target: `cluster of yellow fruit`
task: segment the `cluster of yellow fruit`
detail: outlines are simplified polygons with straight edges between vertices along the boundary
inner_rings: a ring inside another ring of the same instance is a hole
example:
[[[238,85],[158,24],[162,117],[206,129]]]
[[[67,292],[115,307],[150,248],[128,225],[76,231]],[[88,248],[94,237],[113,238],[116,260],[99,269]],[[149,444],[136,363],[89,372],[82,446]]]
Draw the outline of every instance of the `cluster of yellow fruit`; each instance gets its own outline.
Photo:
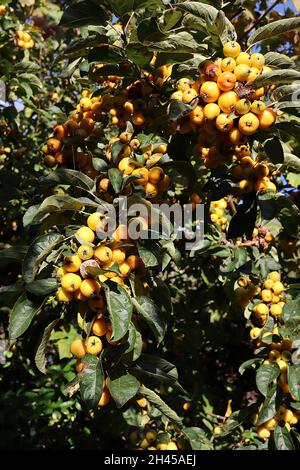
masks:
[[[180,450],[184,449],[184,442],[178,442],[174,439],[172,439],[169,433],[161,431],[157,432],[154,428],[149,427],[148,429],[132,431],[129,436],[130,443],[134,450],[162,451],[167,450],[167,451],[176,450]]]
[[[297,424],[300,413],[294,410],[292,410],[281,404],[278,411],[275,416],[267,421],[261,425],[257,427],[257,434],[259,438],[264,439],[269,439],[271,435],[271,432],[275,430],[276,426],[279,424],[284,427],[290,432],[291,426]],[[251,417],[253,424],[256,425],[258,418],[258,413]]]
[[[235,165],[231,170],[232,177],[235,181],[239,182],[239,186],[240,192],[244,193],[254,191],[259,192],[263,192],[268,190],[277,191],[276,185],[269,179],[269,170],[268,166],[260,161],[259,154],[254,161],[250,156],[245,156],[238,160]]]
[[[137,177],[124,188],[124,194],[131,194],[132,190],[132,184],[143,187],[146,198],[153,200],[159,195],[163,193],[168,189],[170,182],[170,178],[158,164],[167,151],[167,144],[161,144],[156,145],[150,144],[143,148],[139,155],[138,159],[135,158],[135,153],[140,151],[141,143],[132,133],[124,131],[119,136],[110,140],[106,153],[107,159],[111,162],[112,145],[119,141],[123,145],[113,164],[122,172],[124,177],[131,175]],[[109,184],[108,178],[100,179],[99,186],[100,190],[107,191]]]
[[[228,221],[226,217],[224,212],[227,208],[227,202],[225,198],[223,198],[217,201],[212,201],[210,207],[210,216],[211,222],[212,222],[220,226],[221,230],[225,232],[227,228],[228,224]]]
[[[254,297],[253,301],[256,302],[252,310],[253,315],[255,319],[260,323],[258,324],[264,325],[268,319],[269,315],[279,320],[283,310],[286,301],[285,288],[281,280],[280,272],[274,271],[269,274],[268,278],[264,281],[263,288],[257,288],[256,294],[257,292],[261,300],[258,301],[258,303]]]
[[[217,60],[213,63],[207,63],[202,67],[197,82],[186,78],[181,78],[177,83],[177,90],[171,96],[171,100],[178,100],[194,106],[189,115],[182,118],[173,126],[174,130],[184,134],[193,131],[200,135],[197,150],[212,168],[225,161],[230,157],[230,147],[247,142],[247,137],[252,135],[259,129],[268,129],[276,122],[276,113],[271,107],[267,108],[263,100],[266,91],[263,87],[255,90],[252,85],[253,81],[263,72],[272,70],[265,65],[265,57],[258,52],[251,55],[246,52],[242,52],[239,44],[233,41],[225,44],[223,50],[225,58]]]
[[[93,167],[91,154],[77,149],[85,138],[89,136],[96,139],[102,136],[102,130],[95,128],[95,122],[102,120],[102,111],[99,111],[99,101],[93,102],[94,98],[83,97],[80,101],[80,110],[75,111],[64,124],[55,126],[53,136],[42,149],[46,155],[44,159],[47,166],[63,165],[79,169],[93,179],[97,177],[99,173]],[[135,159],[135,152],[140,152],[141,142],[132,133],[124,131],[117,137],[111,139],[107,147],[106,154],[110,167],[116,167],[126,176],[136,176],[135,180],[128,184],[123,190],[122,194],[129,195],[132,191],[132,184],[143,187],[147,198],[153,199],[167,190],[170,183],[169,177],[158,164],[167,150],[166,144],[150,145],[142,149],[139,159]],[[109,202],[113,199],[112,194],[112,187],[107,177],[102,177],[96,185],[103,198]],[[124,144],[113,162],[111,158],[112,146],[117,142]],[[77,145],[64,143],[67,139],[74,137],[78,139]]]
[[[23,49],[30,49],[34,47],[34,41],[29,33],[22,30],[18,30],[16,34],[16,40],[17,46]]]
[[[4,16],[7,10],[7,6],[5,5],[0,5],[0,16]]]
[[[106,226],[106,220],[98,211],[88,216],[87,225],[79,228],[76,233],[76,237],[80,244],[76,254],[66,257],[66,263],[58,269],[56,274],[60,279],[61,285],[58,290],[56,295],[58,300],[64,302],[70,302],[72,298],[82,301],[88,301],[88,305],[91,309],[96,308],[98,299],[102,309],[102,300],[98,298],[101,287],[101,283],[105,282],[109,279],[125,287],[125,280],[131,271],[141,276],[145,275],[145,267],[143,261],[136,253],[136,249],[133,243],[128,247],[129,236],[128,231],[130,227],[131,218],[128,225],[119,225],[111,235],[111,242],[103,241],[99,243],[95,242],[97,235],[97,231],[105,232]],[[97,275],[97,279],[89,274],[89,268],[101,268],[102,274]],[[139,223],[146,224],[145,219],[134,218]],[[126,246],[122,246],[122,242],[127,242]]]

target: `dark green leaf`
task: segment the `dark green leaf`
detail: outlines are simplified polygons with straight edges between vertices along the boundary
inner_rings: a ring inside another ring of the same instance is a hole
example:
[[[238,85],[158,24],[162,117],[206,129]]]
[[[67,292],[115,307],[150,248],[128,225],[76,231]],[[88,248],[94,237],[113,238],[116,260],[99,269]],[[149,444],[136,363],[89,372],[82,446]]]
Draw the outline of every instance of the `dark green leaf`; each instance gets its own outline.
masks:
[[[84,366],[83,370],[80,374],[79,378],[80,390],[81,397],[82,399],[89,409],[96,407],[99,402],[103,388],[104,377],[101,360],[93,355],[87,354],[82,360]]]
[[[46,258],[57,244],[63,241],[63,236],[59,234],[55,233],[50,233],[48,234],[42,235],[36,238],[29,247],[24,259],[22,273],[23,271],[23,277],[26,283],[30,283],[34,280],[41,262],[45,260]]]
[[[268,392],[269,386],[278,376],[280,374],[280,370],[277,364],[270,365],[266,364],[262,364],[257,371],[256,376],[256,384],[259,391],[265,396],[266,396]]]
[[[132,306],[130,298],[127,292],[124,288],[119,285],[115,283],[110,283],[112,284],[110,289],[105,289],[108,310],[109,312],[112,328],[112,335],[111,340],[118,341],[125,336],[129,328],[132,312]]]
[[[165,320],[162,315],[162,314],[157,306],[153,301],[153,300],[143,296],[139,296],[132,300],[133,304],[138,313],[142,316],[145,321],[149,326],[159,344],[163,339],[165,334],[166,328],[166,324]]]
[[[300,364],[290,364],[288,368],[288,383],[291,393],[295,398],[296,400],[300,400]]]
[[[285,426],[276,425],[274,432],[274,439],[275,445],[277,450],[294,450],[294,445],[291,437],[289,432]]]
[[[10,340],[13,342],[26,331],[34,317],[39,313],[43,304],[43,301],[35,302],[31,300],[27,297],[26,293],[23,293],[18,299],[14,306],[10,315],[9,328],[9,332]]]
[[[124,367],[118,367],[110,374],[109,378],[108,387],[112,397],[116,403],[119,409],[129,401],[129,400],[135,396],[140,386],[139,381],[132,375],[128,373]]]
[[[58,283],[56,279],[54,278],[48,278],[46,279],[41,279],[35,280],[26,285],[26,289],[31,293],[37,296],[44,296],[55,291],[58,287]]]
[[[119,194],[122,189],[123,177],[123,175],[121,171],[116,168],[110,168],[108,171],[108,176],[114,190],[116,194]]]
[[[277,136],[273,136],[265,140],[263,144],[265,152],[266,152],[270,160],[275,164],[282,163],[284,160],[284,153],[282,145],[280,140]]]
[[[272,38],[284,33],[299,29],[300,27],[300,17],[296,17],[292,18],[288,18],[272,22],[265,25],[255,30],[255,32],[249,37],[247,45],[250,46],[264,40]]]
[[[43,333],[36,352],[35,357],[35,363],[39,371],[45,374],[46,374],[46,360],[45,353],[47,345],[48,342],[52,331],[56,325],[58,323],[59,319],[55,319],[46,327]]]
[[[203,429],[196,427],[183,427],[182,431],[184,435],[188,440],[193,451],[194,450],[212,450],[213,448],[212,443],[211,443],[203,430]]]

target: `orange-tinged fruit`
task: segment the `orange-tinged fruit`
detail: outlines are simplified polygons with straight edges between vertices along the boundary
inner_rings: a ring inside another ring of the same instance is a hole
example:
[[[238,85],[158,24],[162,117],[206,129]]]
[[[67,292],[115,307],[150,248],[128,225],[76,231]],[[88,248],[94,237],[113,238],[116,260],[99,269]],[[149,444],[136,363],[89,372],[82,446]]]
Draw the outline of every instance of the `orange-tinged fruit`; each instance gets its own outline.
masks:
[[[93,323],[92,330],[93,334],[97,336],[104,336],[109,329],[108,325],[109,325],[104,319],[100,318],[102,319],[98,319]]]
[[[86,346],[83,340],[81,339],[76,339],[78,340],[74,340],[71,344],[70,351],[73,355],[79,359],[83,358],[86,355],[87,351]]]
[[[101,245],[97,247],[94,252],[94,256],[103,264],[105,264],[109,263],[112,259],[112,251],[110,247],[103,245]]]
[[[69,256],[65,258],[66,262],[67,263],[63,266],[66,272],[77,272],[79,269],[82,262],[82,261],[76,253],[75,255]]]
[[[73,296],[72,292],[66,290],[61,287],[59,287],[56,292],[56,299],[60,302],[64,302],[68,303],[69,302],[72,300]]]
[[[80,289],[81,293],[86,297],[88,298],[99,293],[100,289],[100,285],[98,281],[94,279],[85,279],[81,282]]]
[[[81,278],[79,275],[72,273],[68,273],[64,275],[61,280],[61,285],[63,289],[69,292],[74,292],[80,288],[81,282]]]
[[[87,221],[87,225],[91,230],[96,231],[99,224],[101,218],[101,214],[99,212],[95,212],[88,217]]]
[[[276,119],[276,113],[273,109],[267,108],[262,112],[262,113],[258,115],[259,123],[259,127],[262,129],[266,129],[273,125],[275,123]]]
[[[223,91],[229,91],[233,89],[236,83],[236,77],[234,73],[230,72],[222,72],[222,74],[218,77],[217,84],[218,88]]]
[[[200,96],[204,102],[208,103],[212,103],[217,101],[220,95],[220,90],[216,82],[206,81],[201,85],[200,92]]]
[[[259,121],[258,117],[254,114],[250,112],[241,116],[239,120],[238,127],[240,131],[243,135],[252,135],[255,133],[259,126]]]

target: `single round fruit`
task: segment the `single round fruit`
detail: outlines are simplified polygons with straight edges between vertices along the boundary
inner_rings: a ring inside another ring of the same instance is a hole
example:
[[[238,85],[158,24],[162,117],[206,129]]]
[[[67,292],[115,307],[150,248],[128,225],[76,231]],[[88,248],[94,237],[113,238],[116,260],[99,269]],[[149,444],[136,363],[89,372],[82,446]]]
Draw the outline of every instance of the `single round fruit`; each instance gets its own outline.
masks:
[[[273,431],[277,425],[278,424],[278,420],[277,417],[273,417],[275,418],[272,418],[264,423],[265,430],[266,429],[270,431]]]
[[[245,64],[249,66],[251,65],[251,60],[250,55],[246,52],[242,52],[236,57],[235,62],[236,60],[236,65]]]
[[[132,175],[137,177],[137,179],[132,182],[135,184],[144,186],[148,181],[148,169],[144,167],[136,169],[132,172]]]
[[[278,295],[282,293],[284,290],[284,286],[281,281],[278,281],[274,282],[272,289],[274,293],[274,294]]]
[[[233,72],[236,66],[236,63],[234,59],[230,57],[226,58],[224,58],[221,63],[221,68],[222,72]]]
[[[110,263],[110,262],[112,259],[112,251],[110,247],[103,245],[101,245],[97,247],[94,252],[94,256],[99,260],[101,264],[105,264]]]
[[[216,118],[216,127],[219,131],[223,132],[227,132],[231,131],[234,125],[234,122],[232,118],[230,118],[228,114],[222,113]]]
[[[150,168],[148,174],[148,179],[150,183],[154,184],[158,184],[159,182],[163,180],[164,176],[164,172],[162,168],[157,166],[155,167]]]
[[[77,230],[76,235],[80,241],[82,241],[86,243],[93,243],[95,236],[93,230],[86,226],[83,226]]]
[[[142,260],[139,256],[135,255],[129,255],[126,261],[132,271],[136,270],[137,269],[143,264]]]
[[[104,336],[109,329],[109,324],[102,319],[98,319],[93,323],[92,330],[93,334],[97,336]]]
[[[233,73],[229,72],[223,72],[218,78],[217,82],[217,86],[218,86],[220,90],[225,91],[229,91],[233,89],[236,83],[236,77]]]
[[[88,217],[87,221],[87,225],[91,230],[96,231],[101,218],[101,214],[99,212],[95,212]]]
[[[269,313],[269,309],[267,305],[263,303],[260,303],[255,306],[255,310],[254,310],[257,315],[261,316],[268,315]]]
[[[236,103],[238,102],[238,95],[233,91],[230,91],[222,93],[218,100],[218,105],[222,111],[224,113],[229,114],[235,110]]]
[[[74,292],[80,288],[81,282],[81,278],[79,275],[72,273],[68,273],[64,275],[61,280],[61,284],[63,289],[69,292]]]
[[[253,340],[257,339],[260,335],[261,333],[261,329],[257,327],[253,327],[250,331],[250,333],[249,334],[251,339]]]
[[[273,282],[280,281],[281,277],[280,273],[276,271],[271,272],[269,273],[269,277]]]
[[[78,249],[77,254],[81,260],[87,260],[93,257],[94,251],[92,247],[90,245],[84,244],[85,245],[81,245]]]
[[[234,74],[236,78],[236,80],[243,82],[248,80],[248,78],[251,72],[249,65],[244,64],[240,64],[239,66],[238,64],[234,71]]]
[[[278,304],[273,304],[272,306],[271,304],[270,311],[271,315],[275,317],[279,317],[282,313],[282,307]]]
[[[130,267],[128,263],[125,260],[125,262],[120,264],[119,267],[120,272],[123,277],[124,275],[124,277],[128,275],[130,271]]]
[[[208,103],[212,103],[217,101],[220,95],[220,91],[218,86],[217,83],[209,81],[205,81],[201,86],[200,91],[200,96],[204,102]]]
[[[183,93],[182,99],[183,103],[190,103],[197,98],[197,92],[194,88],[187,90]]]
[[[133,173],[137,166],[139,166],[137,162],[133,160],[129,157],[124,157],[120,162],[118,166],[118,169],[125,175],[129,175]]]
[[[238,125],[238,127],[240,131],[243,135],[251,135],[255,133],[259,126],[259,121],[258,117],[254,114],[250,112],[240,117]]]
[[[149,182],[145,185],[144,189],[145,188],[146,197],[151,199],[157,196],[159,191],[157,185]]]
[[[190,79],[188,78],[182,77],[184,78],[179,79],[176,85],[177,89],[183,92],[189,90],[191,86],[190,85]]]
[[[250,74],[249,74],[247,83],[252,82],[253,82],[260,73],[260,71],[258,68],[254,67],[250,67]],[[256,91],[250,96],[253,98],[260,98],[263,94],[264,93],[260,94],[261,93]]]
[[[61,287],[59,287],[56,292],[56,299],[60,302],[65,302],[67,303],[71,301],[73,297],[73,296],[72,292],[67,291]]]
[[[223,53],[225,57],[229,57],[234,58],[238,57],[241,51],[241,46],[235,41],[228,41],[223,47]]]
[[[80,268],[82,262],[78,255],[73,255],[65,258],[66,262],[67,263],[63,266],[66,272],[77,272]]]
[[[189,116],[192,123],[198,125],[202,123],[204,119],[204,116],[203,107],[198,105],[190,112]]]
[[[81,282],[80,289],[81,293],[86,297],[91,297],[92,295],[96,295],[98,294],[100,290],[100,286],[98,281],[94,279],[85,279]]]
[[[124,249],[120,248],[117,248],[112,250],[112,261],[114,262],[118,262],[116,263],[121,264],[125,261],[126,257],[126,252]]]
[[[102,350],[103,348],[103,344],[100,338],[96,336],[90,336],[87,341],[86,344],[86,349],[87,353],[94,355],[95,355],[99,354]]]
[[[214,119],[219,115],[221,111],[217,103],[209,103],[207,104],[206,104],[203,110],[204,114],[204,117],[209,120],[213,120]]]
[[[259,123],[259,127],[262,129],[266,129],[273,125],[275,123],[276,119],[276,112],[273,110],[269,108],[266,108],[262,113],[258,115]]]
[[[255,100],[251,105],[251,109],[250,107],[251,112],[256,113],[254,114],[259,114],[263,112],[266,108],[266,106],[264,102],[260,100]]]
[[[78,340],[74,340],[71,344],[70,351],[73,355],[79,359],[81,359],[86,355],[87,351],[86,345],[82,339],[76,339]]]
[[[243,115],[249,112],[250,111],[251,103],[248,99],[243,98],[243,99],[238,100],[238,101],[236,104],[235,109],[238,114]]]
[[[269,289],[263,289],[260,293],[260,295],[263,301],[267,303],[270,302],[271,302],[272,298],[272,291]]]
[[[258,68],[260,70],[264,67],[265,63],[265,57],[260,53],[255,53],[251,55],[251,66]]]

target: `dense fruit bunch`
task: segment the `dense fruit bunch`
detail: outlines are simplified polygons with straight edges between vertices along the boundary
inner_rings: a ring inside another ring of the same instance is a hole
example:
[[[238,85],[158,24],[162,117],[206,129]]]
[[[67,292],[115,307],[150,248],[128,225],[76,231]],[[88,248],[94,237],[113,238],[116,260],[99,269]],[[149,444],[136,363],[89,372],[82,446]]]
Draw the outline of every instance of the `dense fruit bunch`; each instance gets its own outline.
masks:
[[[134,450],[147,450],[152,451],[157,450],[161,451],[180,450],[184,449],[184,440],[175,436],[173,427],[169,425],[165,431],[158,430],[154,427],[148,425],[143,429],[138,429],[131,432],[129,436],[130,447]]]
[[[257,427],[257,434],[259,438],[264,439],[269,439],[273,430],[279,425],[284,426],[290,433],[291,426],[297,424],[299,416],[299,412],[290,409],[283,405],[280,406],[278,411],[274,417],[264,423],[264,424]],[[253,418],[253,424],[256,424],[257,417],[256,414]]]
[[[276,186],[269,178],[269,169],[267,165],[260,162],[260,158],[258,154],[255,161],[249,156],[245,156],[238,160],[231,170],[232,176],[234,180],[239,182],[239,187],[241,192],[244,193],[250,192],[254,190],[257,192],[263,192],[269,190],[276,191]]]
[[[227,228],[228,222],[227,218],[225,214],[225,210],[227,209],[227,202],[225,198],[223,198],[217,201],[212,201],[210,207],[210,216],[211,222],[215,223],[220,226],[221,230],[225,232]]]
[[[223,163],[232,161],[234,154],[234,147],[241,144],[247,144],[248,138],[260,129],[268,129],[276,122],[276,112],[271,108],[267,108],[263,100],[268,90],[262,88],[256,89],[252,86],[254,81],[262,72],[271,71],[270,67],[265,66],[265,57],[258,52],[251,55],[246,52],[242,52],[239,44],[235,42],[229,42],[224,45],[224,59],[218,59],[214,62],[207,63],[202,67],[200,63],[200,74],[196,82],[187,78],[181,78],[177,83],[177,90],[171,96],[171,100],[176,100],[192,106],[193,108],[188,115],[180,119],[174,126],[174,130],[184,134],[192,131],[198,133],[198,143],[195,150],[204,159],[205,165],[209,168],[214,168]]]
[[[284,306],[286,301],[286,296],[284,292],[285,288],[283,284],[280,279],[280,273],[274,271],[270,273],[268,277],[264,282],[263,286],[260,290],[259,295],[260,299],[259,300],[255,298],[253,300],[254,305],[252,309],[253,318],[261,324],[265,324],[269,316],[270,315],[279,321]]]
[[[286,336],[284,336],[284,324],[281,318],[283,308],[287,300],[284,284],[281,281],[281,276],[279,272],[273,270],[268,276],[261,287],[257,286],[251,302],[248,307],[251,313],[250,318],[252,325],[250,332],[250,339],[255,342],[258,357],[264,359],[261,365],[279,369],[274,379],[284,394],[283,402],[276,413],[273,417],[258,425],[257,430],[258,437],[264,439],[268,439],[278,424],[285,426],[289,432],[292,425],[297,424],[299,415],[297,411],[289,409],[288,403],[292,399],[291,406],[293,406],[294,397],[291,393],[288,383],[288,375],[289,363],[291,362],[293,345],[291,340]],[[253,424],[257,424],[262,405],[252,419]],[[267,329],[267,324],[271,325]]]
[[[98,147],[98,143],[106,139],[101,128],[96,125],[104,119],[102,98],[89,98],[85,97],[80,100],[78,108],[64,124],[55,126],[53,136],[42,149],[46,154],[44,161],[49,166],[62,165],[79,170],[94,179],[98,177],[97,184],[98,191],[104,200],[111,202],[114,196],[114,189],[108,177],[108,170],[115,167],[122,173],[124,184],[121,191],[122,195],[130,195],[135,188],[140,194],[144,194],[148,199],[154,199],[168,189],[170,182],[170,178],[159,165],[165,161],[164,155],[167,150],[167,145],[161,142],[143,145],[137,136],[132,132],[124,131],[117,137],[111,138],[106,146],[105,152]],[[91,150],[105,162],[106,169],[102,171],[97,171],[94,166]],[[103,95],[103,101],[108,100],[108,95]],[[125,118],[130,119],[130,112]],[[129,176],[131,176],[130,181],[126,184]],[[119,127],[120,123],[114,122]]]
[[[22,30],[18,30],[16,34],[16,40],[17,46],[23,49],[30,49],[34,47],[34,41],[31,36],[28,32]]]

